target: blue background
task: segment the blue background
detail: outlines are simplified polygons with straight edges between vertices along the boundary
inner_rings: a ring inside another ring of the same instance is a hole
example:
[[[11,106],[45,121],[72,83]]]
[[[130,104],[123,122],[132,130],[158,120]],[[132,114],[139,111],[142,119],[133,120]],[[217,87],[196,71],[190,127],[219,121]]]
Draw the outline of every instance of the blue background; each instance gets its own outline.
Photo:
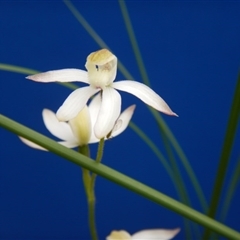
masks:
[[[240,27],[239,2],[206,1],[202,2],[168,1],[128,1],[127,5],[133,26],[150,80],[152,88],[163,97],[175,112],[179,114],[179,118],[163,116],[184,150],[197,176],[208,201],[210,200],[233,95],[240,63]],[[1,128],[0,161],[0,239],[89,239],[87,220],[87,206],[79,167],[53,154],[32,149],[22,144],[15,135]],[[18,1],[0,1],[0,62],[43,71],[66,68],[76,68],[83,69],[87,55],[100,48],[78,22],[63,2],[53,1]],[[183,231],[174,239],[184,239],[184,227],[182,217],[98,176],[96,188],[97,202],[97,223],[100,239],[104,239],[113,229],[124,229],[131,233],[148,228],[170,228],[181,227]],[[28,81],[23,74],[0,71],[0,113],[48,136],[52,137],[45,128],[41,116],[42,108],[48,108],[55,111],[72,91],[54,83],[44,84]],[[120,136],[106,143],[103,163],[120,171],[178,200],[173,183],[163,167],[156,157],[130,128]],[[137,81],[141,81],[140,75],[117,1],[75,1],[75,6],[128,69]],[[155,121],[144,103],[127,93],[122,93],[123,109],[132,104],[138,104],[132,120],[146,132],[164,153],[164,147]],[[239,219],[240,211],[239,202],[240,193],[237,189],[225,223],[240,232]],[[186,183],[193,207],[198,210],[202,210],[190,180],[179,160],[179,167]],[[228,181],[239,156],[239,130],[232,156],[227,178]],[[118,71],[117,80],[125,79]],[[96,153],[96,146],[92,146],[93,158]]]

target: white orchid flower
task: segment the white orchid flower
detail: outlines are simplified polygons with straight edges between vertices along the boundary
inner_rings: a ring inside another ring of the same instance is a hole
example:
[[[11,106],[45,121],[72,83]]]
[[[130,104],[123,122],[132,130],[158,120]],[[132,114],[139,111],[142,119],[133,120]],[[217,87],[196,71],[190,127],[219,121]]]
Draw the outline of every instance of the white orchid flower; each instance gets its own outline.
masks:
[[[112,231],[110,235],[105,239],[108,240],[165,240],[172,239],[180,230],[180,228],[176,228],[176,229],[169,230],[163,229],[157,229],[143,230],[133,234],[134,235],[131,235],[127,232],[123,230],[117,231]]]
[[[121,107],[121,96],[115,89],[127,92],[132,94],[139,98],[144,102],[157,110],[169,115],[177,116],[160,96],[144,84],[135,81],[127,80],[114,82],[117,71],[117,57],[108,50],[106,49],[102,49],[92,53],[87,58],[85,66],[87,71],[76,69],[70,69],[54,70],[29,76],[26,78],[39,82],[71,82],[76,81],[86,83],[90,85],[85,87],[80,88],[72,92],[57,111],[57,118],[61,121],[67,121],[75,117],[84,107],[91,96],[100,91],[102,91],[102,102],[95,126],[94,127],[95,136],[100,139],[106,136],[113,127],[120,113]]]
[[[66,122],[60,122],[57,118],[55,113],[48,109],[43,109],[42,113],[44,124],[51,134],[58,138],[62,140],[58,142],[58,143],[67,147],[72,148],[92,143],[100,142],[93,132],[93,127],[97,119],[98,113],[101,103],[101,97],[99,93],[97,96],[95,96],[89,105],[89,107],[85,106],[78,114],[75,118],[71,119],[68,123]],[[106,137],[114,137],[122,133],[127,127],[130,121],[132,116],[135,109],[135,105],[132,105],[122,112],[115,124]],[[46,149],[24,138],[20,137],[21,140],[30,147],[42,150],[46,150]]]

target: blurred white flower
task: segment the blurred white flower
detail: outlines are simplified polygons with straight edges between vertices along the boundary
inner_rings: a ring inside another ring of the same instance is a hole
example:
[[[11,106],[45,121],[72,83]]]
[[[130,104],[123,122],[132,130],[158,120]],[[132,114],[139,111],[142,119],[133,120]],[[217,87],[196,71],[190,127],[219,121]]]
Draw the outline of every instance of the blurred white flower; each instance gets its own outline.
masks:
[[[84,107],[91,96],[100,91],[102,92],[102,102],[95,126],[94,127],[95,136],[100,139],[108,134],[113,127],[120,113],[121,107],[121,96],[115,89],[127,92],[132,94],[139,98],[144,102],[157,110],[169,115],[177,116],[177,114],[173,112],[164,100],[150,88],[143,84],[135,81],[127,80],[114,82],[117,71],[117,57],[108,50],[106,49],[102,49],[92,53],[87,58],[85,66],[87,71],[76,69],[69,69],[55,70],[28,76],[27,79],[29,79],[40,82],[71,82],[76,81],[89,84],[90,86],[80,88],[72,92],[57,111],[57,118],[61,121],[67,121],[75,117]]]
[[[119,231],[112,231],[110,235],[105,239],[110,240],[165,240],[172,239],[180,230],[180,228],[176,228],[176,229],[169,230],[163,229],[157,229],[143,230],[133,234],[134,235],[131,235],[127,232],[123,230]]]
[[[48,109],[43,109],[42,113],[44,124],[51,134],[58,138],[62,140],[62,141],[57,142],[69,148],[73,148],[79,146],[85,145],[91,143],[95,143],[100,140],[96,137],[92,129],[97,119],[98,113],[101,103],[101,97],[99,93],[97,96],[95,96],[89,105],[89,107],[85,106],[78,114],[75,118],[71,119],[68,123],[66,122],[60,122],[57,118],[55,113]],[[107,137],[114,137],[118,135],[124,131],[127,127],[135,109],[135,105],[132,105],[122,112],[118,119],[113,127],[107,135]],[[30,147],[42,150],[47,150],[42,147],[24,138],[20,137],[21,140]]]

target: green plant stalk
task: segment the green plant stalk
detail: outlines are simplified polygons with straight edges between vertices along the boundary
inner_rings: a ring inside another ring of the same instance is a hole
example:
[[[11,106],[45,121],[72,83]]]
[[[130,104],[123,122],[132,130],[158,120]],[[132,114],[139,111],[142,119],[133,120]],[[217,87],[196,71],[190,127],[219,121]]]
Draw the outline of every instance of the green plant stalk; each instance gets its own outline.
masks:
[[[217,172],[211,200],[208,215],[209,217],[213,218],[216,214],[222,189],[223,187],[225,176],[227,171],[228,163],[230,159],[230,156],[238,124],[239,117],[240,99],[240,72],[239,72],[236,86],[232,104],[231,106],[229,118],[224,141],[221,154]],[[203,239],[209,239],[210,233],[210,229],[206,229],[203,235]]]
[[[125,24],[130,40],[134,53],[140,73],[142,77],[143,82],[147,85],[150,86],[150,80],[149,80],[141,54],[134,32],[128,12],[127,7],[124,0],[118,0],[123,17]],[[202,199],[202,207],[205,208],[205,203],[203,202],[207,202],[203,199],[204,198],[203,193],[196,177],[191,167],[186,168],[186,164],[183,164],[187,171],[191,179],[195,186],[194,186],[198,196],[200,200]],[[180,172],[178,170],[178,177],[180,181],[180,184],[183,185],[182,188],[185,188],[185,196],[188,198],[187,190],[186,189]],[[162,123],[161,122],[163,121],[159,121],[159,117],[158,119],[155,114],[153,114],[155,119],[160,127],[160,132],[163,136],[163,132],[161,127]],[[176,171],[177,165],[175,158],[173,158],[175,157],[171,158],[173,167]],[[183,159],[182,158],[182,163],[187,162],[187,165],[191,166],[190,165],[187,160],[187,158]],[[169,147],[165,144],[166,142],[165,140],[164,143],[166,149]],[[182,154],[178,156],[181,158]]]
[[[225,200],[224,198],[222,210],[220,216],[220,220],[223,222],[225,219],[227,215],[228,210],[235,191],[240,180],[240,157],[239,157],[237,162],[237,166],[234,169],[233,175],[232,173],[231,176],[233,177],[231,177],[229,186],[227,187],[227,191],[225,195]]]
[[[105,142],[103,137],[101,140],[100,138],[100,141],[98,145],[98,149],[96,158],[95,162],[96,160],[96,163],[100,163],[102,159],[103,155],[104,143]],[[91,184],[91,188],[94,189],[95,187],[95,183],[97,175],[96,173],[92,173]]]
[[[160,151],[156,145],[152,141],[136,124],[131,121],[129,124],[129,127],[142,139],[156,156],[165,168],[165,169],[167,172],[172,181],[180,199],[183,202],[189,206],[191,206],[189,200],[184,198],[184,189],[182,189],[183,187],[181,183],[172,169],[168,162],[164,156]],[[184,218],[184,223],[187,229],[189,224],[187,223],[185,219]]]
[[[88,169],[82,168],[83,178],[84,187],[87,199],[88,207],[88,214],[89,228],[92,239],[92,240],[96,240],[98,239],[97,232],[95,216],[95,192],[93,187],[92,186],[92,178],[90,173]],[[88,145],[84,145],[79,147],[79,152],[85,156],[89,157],[90,156],[89,151],[89,147]]]
[[[39,73],[40,72],[32,69],[31,69],[18,66],[8,64],[0,63],[0,70],[2,70],[12,72],[28,75],[31,75]],[[78,88],[78,86],[72,83],[64,82],[57,82],[57,83],[66,87],[72,90],[76,90],[74,89]]]
[[[128,125],[138,134],[140,138],[142,138],[145,142],[156,155],[159,159],[165,168],[173,182],[175,184],[179,185],[178,187],[175,186],[177,191],[180,192],[181,192],[181,187],[179,184],[179,182],[175,180],[175,176],[171,169],[171,168],[167,161],[163,155],[159,150],[157,147],[147,136],[137,125],[132,122]],[[0,70],[2,70],[24,74],[29,75],[38,73],[39,71],[31,69],[13,65],[5,64],[0,64]],[[63,86],[68,87],[71,89],[75,90],[78,86],[73,84],[71,86],[62,84]],[[178,189],[179,186],[179,191]]]
[[[181,162],[187,173],[195,190],[199,200],[204,212],[207,212],[208,206],[208,204],[202,189],[194,172],[184,152],[175,137],[170,129],[159,113],[155,110],[149,107],[150,110],[157,120],[159,127],[164,133],[165,134],[172,145],[174,149],[178,155]]]
[[[190,166],[184,153],[171,131],[168,127],[164,120],[160,117],[158,113],[152,109],[151,113],[152,112],[159,125],[163,126],[168,137],[170,141],[174,147],[180,158],[188,174],[190,179],[193,184],[199,198],[202,206],[205,211],[206,211],[207,207],[207,203],[200,186],[195,175],[192,171],[191,166]],[[80,23],[92,37],[102,48],[108,48],[108,47],[103,41],[100,37],[91,27],[87,22],[81,15],[70,1],[64,1],[64,2],[70,10]],[[39,71],[34,70],[17,66],[6,64],[1,64],[0,62],[0,70],[2,70],[20,73],[28,75],[35,74],[39,72]],[[129,79],[134,79],[131,75],[122,64],[120,60],[118,65],[119,69],[125,77]],[[70,83],[57,83],[73,90],[74,90],[79,87],[77,85]]]
[[[69,0],[63,0],[63,1],[66,5],[73,15],[78,21],[85,29],[89,34],[97,43],[101,48],[106,48],[110,50],[109,46],[105,43],[102,39],[90,25],[86,20]],[[118,61],[118,69],[130,80],[134,78],[132,76],[125,67],[119,59]]]
[[[152,141],[136,124],[131,121],[129,124],[129,126],[147,145],[157,157],[165,168],[174,185],[175,188],[181,201],[190,206],[191,206],[187,200],[185,198],[183,193],[184,191],[185,190],[181,188],[183,187],[181,183],[177,177],[174,173],[171,167],[168,162],[164,156],[160,151],[158,148]],[[188,227],[188,222],[187,224],[184,218],[184,223],[186,227],[187,229]]]
[[[60,156],[66,159],[107,179],[146,198],[154,202],[179,214],[196,222],[201,225],[206,227],[219,234],[231,239],[240,239],[240,233],[226,226],[191,208],[165,195],[160,192],[145,185],[123,174],[100,163],[97,163],[93,160],[79,153],[67,148],[48,138],[43,135],[36,132],[0,114],[0,126],[39,145]]]
[[[165,134],[164,135],[162,131],[160,131],[166,151],[168,155],[168,158],[172,167],[174,174],[176,177],[176,181],[180,183],[179,185],[181,186],[180,191],[180,195],[183,202],[184,203],[189,206],[191,206],[191,202],[189,197],[188,196],[187,190],[185,184],[183,180],[179,169],[170,145],[168,140]],[[184,222],[186,230],[186,239],[193,239],[190,226],[190,222],[185,219],[184,217]],[[196,234],[198,232],[196,228],[197,228],[195,224],[194,225]]]
[[[207,202],[204,195],[200,185],[183,151],[174,136],[171,132],[167,125],[164,121],[156,111],[150,108],[149,108],[154,117],[160,126],[161,125],[167,127],[164,132],[168,137],[171,143],[175,149],[181,160],[183,165],[187,172],[197,194],[201,204],[204,211],[207,211]],[[110,49],[107,45],[86,20],[69,0],[63,0],[63,1],[78,21],[95,41],[100,47]],[[130,80],[134,80],[134,79],[121,62],[122,61],[118,60],[118,68],[126,78]]]
[[[192,171],[191,167],[189,164],[185,155],[177,141],[165,122],[155,110],[150,108],[151,111],[157,120],[159,125],[163,128],[170,141],[174,147],[180,158],[191,180],[199,197],[201,203],[205,211],[207,210],[207,203],[204,197],[200,195],[202,191],[194,174]],[[0,62],[0,70],[8,71],[13,72],[29,75],[38,73],[40,71],[33,70],[31,69],[18,66],[6,64],[1,64]],[[59,84],[74,90],[79,87],[77,85],[70,83],[60,83],[56,82]]]
[[[142,77],[143,81],[146,85],[150,86],[150,82],[145,67],[138,44],[134,32],[131,22],[126,5],[124,0],[118,0],[122,14],[125,24],[130,40],[134,53],[140,73]]]

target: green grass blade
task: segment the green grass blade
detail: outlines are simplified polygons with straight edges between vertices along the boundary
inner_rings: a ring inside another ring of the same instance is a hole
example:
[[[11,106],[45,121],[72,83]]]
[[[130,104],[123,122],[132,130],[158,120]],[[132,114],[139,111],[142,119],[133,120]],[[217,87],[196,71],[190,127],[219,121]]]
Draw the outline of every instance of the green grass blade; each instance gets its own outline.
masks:
[[[89,34],[101,48],[106,48],[110,50],[110,48],[96,32],[90,25],[86,20],[80,13],[72,3],[71,1],[67,0],[63,0],[63,1],[74,16],[78,21],[85,29]],[[119,59],[118,62],[118,68],[128,80],[133,80],[133,78],[132,76],[125,67]]]
[[[32,75],[38,73],[39,73],[39,71],[31,69],[18,66],[8,64],[0,63],[0,70],[2,70],[12,72],[28,75]],[[63,81],[63,83],[57,82],[57,84],[59,84],[68,88],[72,90],[74,90],[79,87],[78,86],[72,83],[67,83],[69,82],[64,83]]]
[[[146,85],[150,86],[150,83],[143,59],[141,55],[141,52],[139,48],[137,40],[134,33],[134,29],[133,29],[129,14],[128,13],[127,7],[124,0],[118,0],[122,14],[128,34],[133,50],[137,63],[143,81]],[[170,147],[167,140],[163,135],[164,135],[162,131],[160,131],[163,138],[163,141],[169,157],[169,159],[171,163],[174,174],[174,184],[177,184],[177,188],[180,195],[180,199],[186,204],[191,206],[191,202],[189,198],[187,190],[181,175],[181,173],[178,168],[177,163]],[[189,224],[185,223],[187,230],[187,238],[190,239],[190,233]]]
[[[134,32],[128,12],[126,5],[124,0],[118,0],[122,14],[125,24],[130,40],[134,53],[140,73],[142,77],[143,81],[146,85],[150,86],[150,82],[145,67],[143,60]]]
[[[38,144],[52,152],[74,163],[99,175],[136,193],[152,201],[200,224],[218,233],[219,234],[231,239],[240,239],[240,233],[230,228],[183,204],[167,196],[156,190],[151,188],[146,185],[131,178],[121,173],[102,164],[97,163],[93,160],[77,152],[67,148],[48,138],[43,135],[36,132],[0,114],[0,126],[35,143]]]
[[[129,124],[129,127],[143,140],[152,151],[157,157],[166,170],[169,176],[173,182],[175,184],[177,181],[173,171],[172,171],[171,167],[168,162],[164,156],[158,148],[154,143],[135,123],[131,121]]]
[[[223,187],[225,176],[227,171],[228,163],[230,159],[230,156],[234,141],[235,135],[237,128],[239,120],[240,98],[240,72],[239,72],[236,86],[230,113],[227,127],[226,132],[219,163],[214,185],[210,206],[208,216],[212,218],[214,218],[216,214],[221,194],[221,191]],[[210,230],[206,228],[204,235],[203,234],[203,239],[208,239],[210,235]]]
[[[205,211],[206,212],[208,208],[208,205],[205,196],[201,187],[193,170],[191,166],[188,161],[186,156],[178,142],[170,129],[159,113],[155,110],[151,108],[149,108],[150,110],[157,120],[157,122],[159,125],[159,126],[167,137],[168,139],[171,143],[174,149],[178,155],[180,160],[186,171],[199,199],[199,200],[204,212]]]
[[[225,219],[231,203],[231,201],[233,197],[238,184],[239,184],[240,178],[240,156],[238,159],[237,166],[233,169],[235,169],[230,180],[229,186],[227,187],[227,191],[225,195],[225,200],[224,198],[222,210],[220,216],[220,220],[223,222]]]
[[[205,212],[207,209],[207,202],[204,195],[199,183],[184,153],[179,144],[165,122],[164,121],[156,111],[150,108],[152,113],[154,116],[159,125],[162,125],[168,128],[164,130],[165,134],[167,134],[170,141],[179,156],[186,171],[189,176],[197,194],[199,198],[201,204]],[[63,1],[72,13],[77,19],[79,22],[85,29],[96,42],[97,43],[98,43],[100,47],[110,49],[107,45],[83,17],[71,2],[72,1],[65,0]],[[134,79],[128,71],[125,71],[126,69],[120,61],[118,61],[118,68],[126,78],[134,80]],[[100,41],[99,42],[99,37],[102,40]]]
[[[136,124],[131,121],[129,124],[129,126],[145,143],[157,157],[161,163],[164,167],[172,181],[180,199],[182,202],[189,206],[191,206],[191,205],[188,198],[186,198],[184,192],[186,191],[184,190],[182,185],[178,178],[174,173],[174,172],[169,164],[167,160],[156,145],[154,143]],[[184,224],[187,230],[186,233],[187,239],[190,239],[190,228],[189,223],[184,217]]]

